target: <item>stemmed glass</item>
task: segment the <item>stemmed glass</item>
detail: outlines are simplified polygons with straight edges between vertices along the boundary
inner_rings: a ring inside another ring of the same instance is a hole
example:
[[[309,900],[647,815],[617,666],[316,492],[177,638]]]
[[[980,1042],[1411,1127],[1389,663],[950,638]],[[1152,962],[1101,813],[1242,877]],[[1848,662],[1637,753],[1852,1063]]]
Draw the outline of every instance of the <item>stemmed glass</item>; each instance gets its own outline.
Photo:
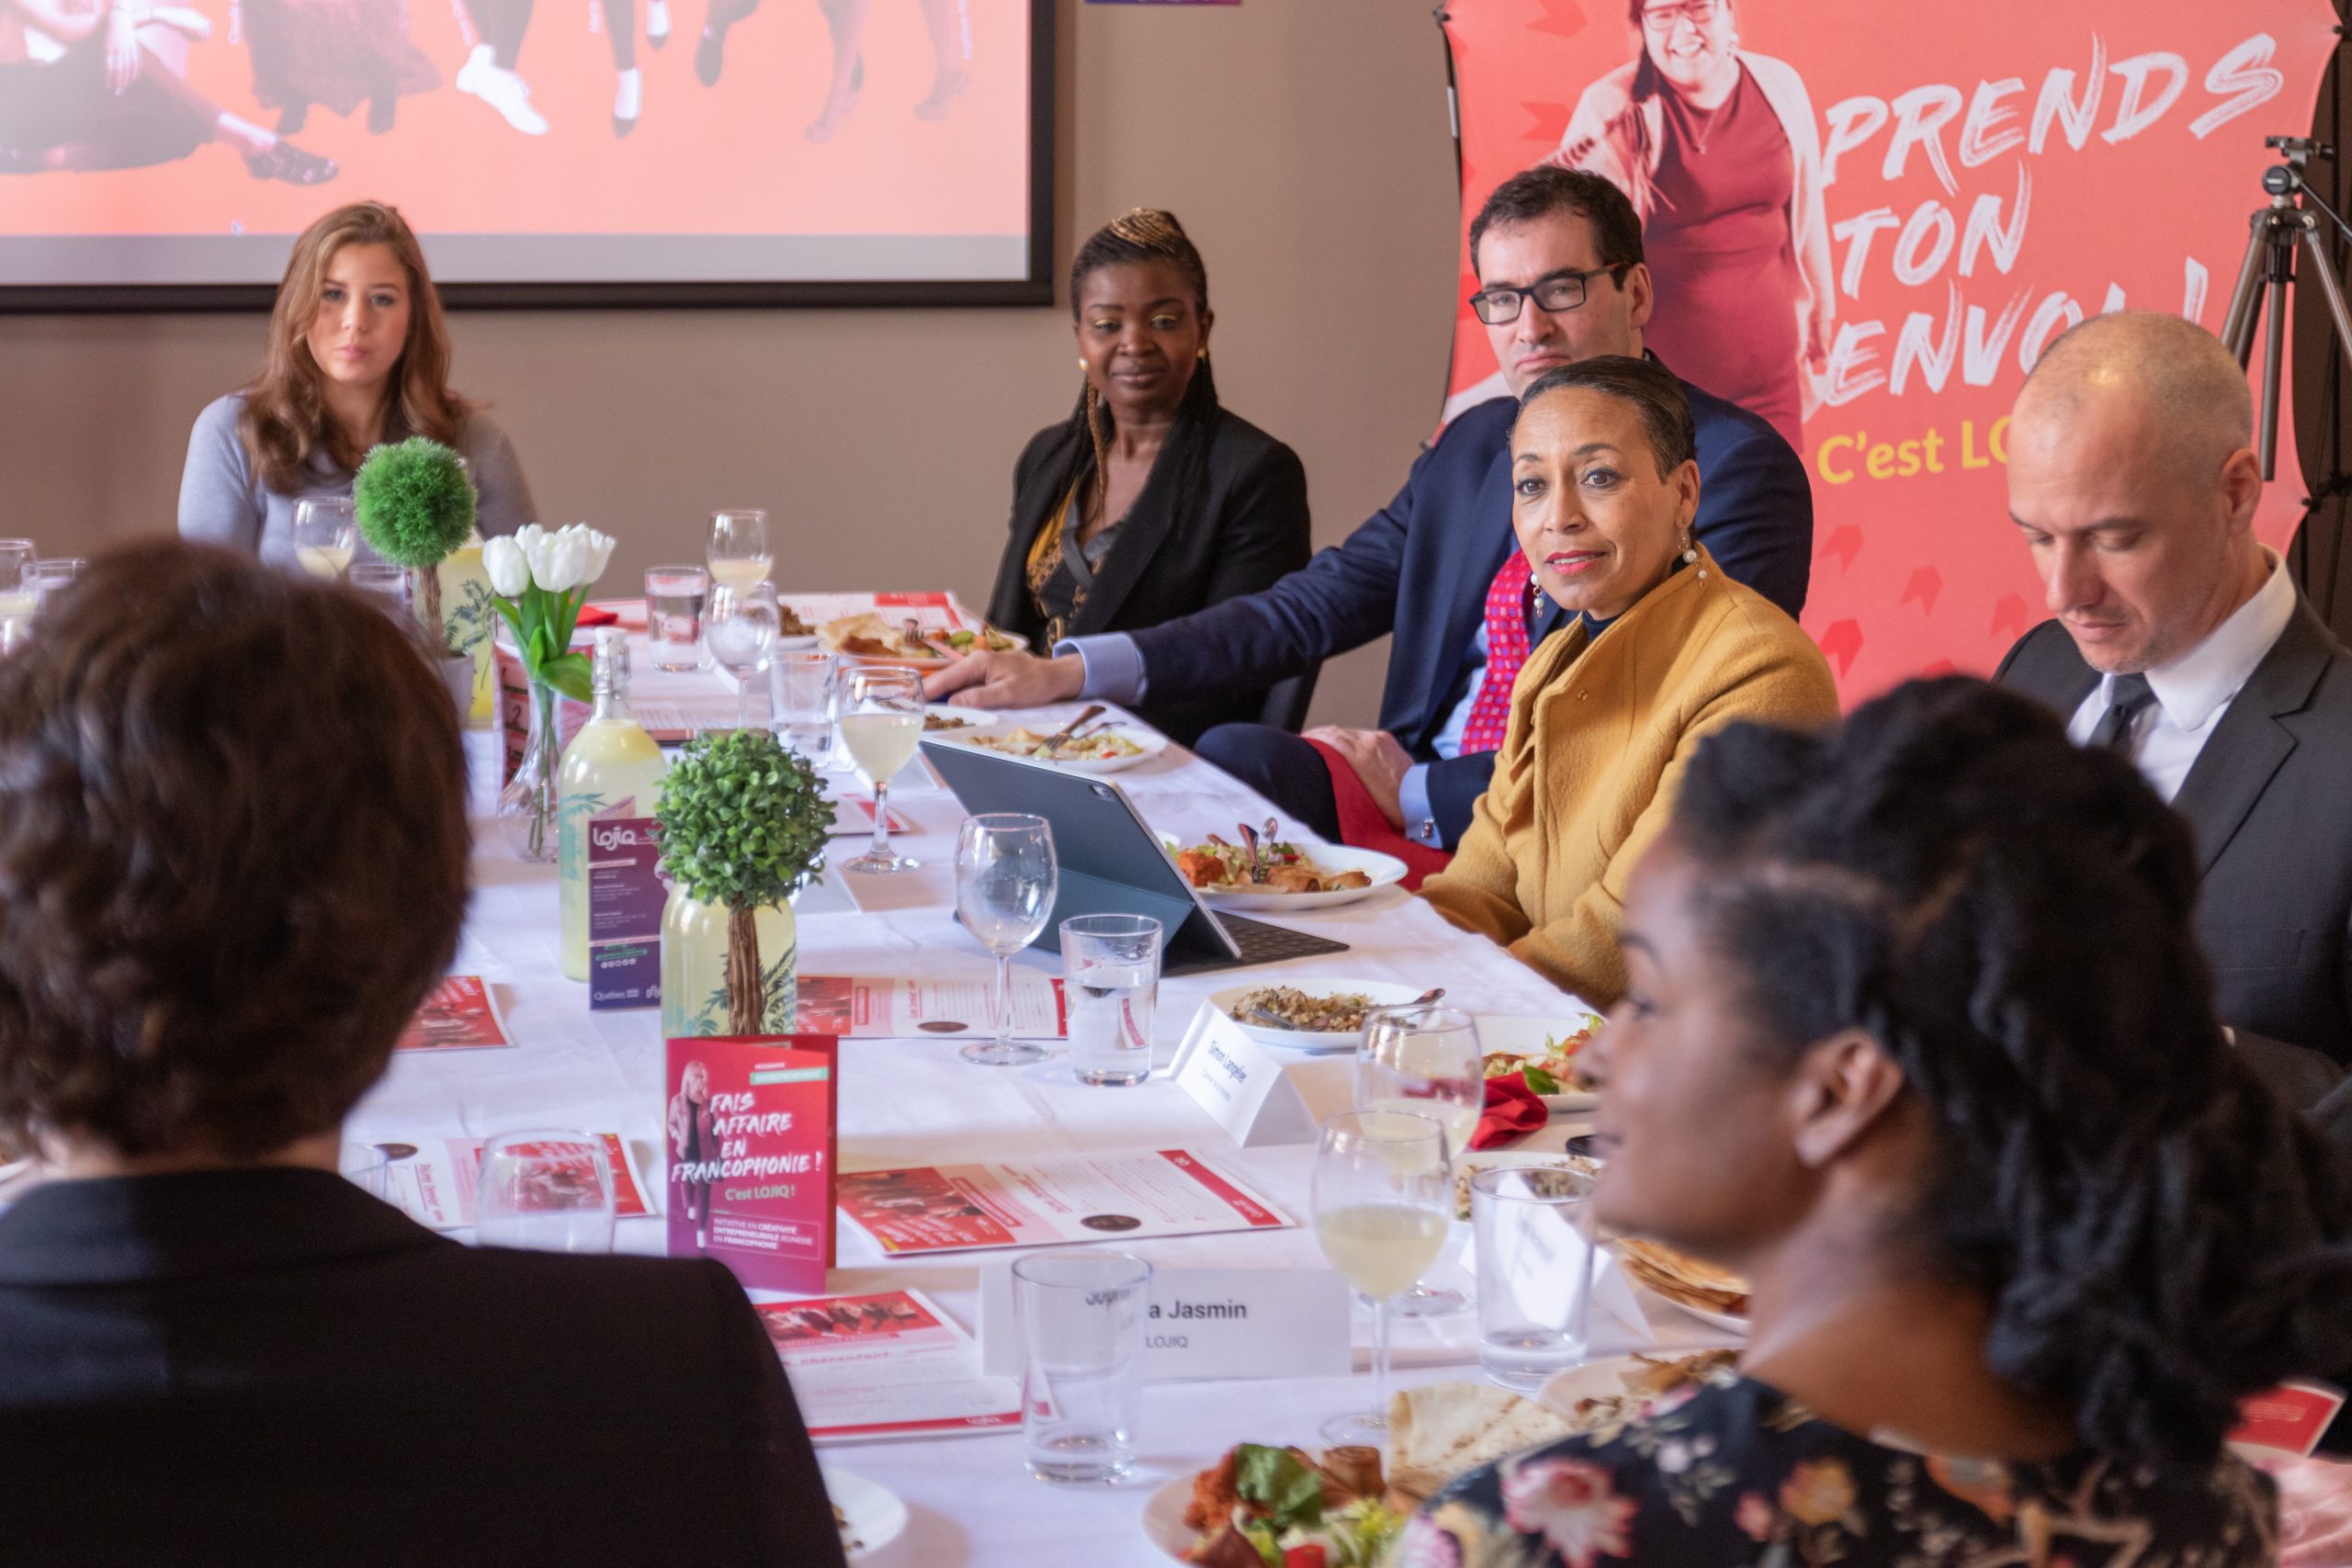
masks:
[[[296,504],[292,524],[292,540],[298,563],[310,575],[331,582],[341,579],[351,564],[356,539],[355,502],[350,498],[323,496],[301,498]]]
[[[40,607],[38,588],[31,575],[35,553],[34,542],[28,539],[0,539],[0,652],[8,652],[28,640],[32,619]]]
[[[1394,1111],[1338,1112],[1323,1123],[1312,1174],[1312,1209],[1317,1241],[1329,1262],[1374,1302],[1374,1329],[1373,1362],[1374,1402],[1371,1409],[1331,1418],[1319,1428],[1326,1443],[1382,1445],[1387,1429],[1389,1364],[1389,1302],[1426,1271],[1447,1235],[1452,1186],[1443,1130],[1434,1119]]]
[[[842,742],[875,793],[875,829],[869,852],[845,863],[846,870],[880,874],[916,870],[919,861],[894,853],[888,843],[887,792],[888,783],[913,756],[922,730],[924,712],[920,678],[911,671],[893,666],[862,666],[844,670],[838,682],[842,694],[836,726]]]
[[[1445,1007],[1425,1006],[1375,1010],[1367,1016],[1355,1060],[1354,1101],[1359,1111],[1407,1112],[1430,1117],[1443,1128],[1449,1156],[1458,1158],[1466,1150],[1484,1106],[1483,1053],[1474,1021],[1465,1013]],[[1396,1316],[1435,1317],[1464,1309],[1468,1299],[1456,1289],[1414,1284],[1391,1305]]]
[[[1011,958],[1038,937],[1050,917],[1057,887],[1057,867],[1050,826],[1043,818],[1023,814],[989,814],[968,818],[960,830],[956,856],[956,897],[957,915],[965,930],[997,958],[994,1042],[964,1046],[962,1059],[987,1066],[1014,1066],[1042,1059],[1046,1052],[1033,1043],[1013,1043]]]
[[[767,581],[773,567],[765,511],[755,509],[718,511],[713,514],[707,551],[707,562],[713,585],[742,586]]]
[[[482,1146],[475,1208],[477,1240],[482,1245],[571,1253],[606,1253],[611,1249],[616,1213],[615,1184],[602,1139],[577,1132],[538,1131],[501,1134]]]
[[[777,639],[780,619],[775,591],[769,583],[755,581],[746,584],[715,585],[704,623],[705,646],[715,662],[727,669],[737,679],[739,697],[738,730],[750,728],[750,700],[753,675],[764,668]]]

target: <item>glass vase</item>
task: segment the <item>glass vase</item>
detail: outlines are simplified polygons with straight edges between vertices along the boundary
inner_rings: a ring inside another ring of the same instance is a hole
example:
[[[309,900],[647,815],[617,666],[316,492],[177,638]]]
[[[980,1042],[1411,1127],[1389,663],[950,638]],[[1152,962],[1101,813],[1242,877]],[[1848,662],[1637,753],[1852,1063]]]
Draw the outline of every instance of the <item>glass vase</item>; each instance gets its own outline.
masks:
[[[529,726],[520,763],[500,795],[497,813],[502,836],[516,857],[532,863],[554,863],[559,852],[558,821],[560,743],[557,705],[560,696],[553,687],[534,676],[529,682]]]
[[[723,906],[697,901],[673,886],[664,909],[661,951],[662,1021],[664,1038],[732,1034],[727,989],[729,912]],[[760,1033],[776,1035],[793,1033],[797,1018],[797,929],[793,911],[787,904],[757,908],[753,920],[766,996]]]

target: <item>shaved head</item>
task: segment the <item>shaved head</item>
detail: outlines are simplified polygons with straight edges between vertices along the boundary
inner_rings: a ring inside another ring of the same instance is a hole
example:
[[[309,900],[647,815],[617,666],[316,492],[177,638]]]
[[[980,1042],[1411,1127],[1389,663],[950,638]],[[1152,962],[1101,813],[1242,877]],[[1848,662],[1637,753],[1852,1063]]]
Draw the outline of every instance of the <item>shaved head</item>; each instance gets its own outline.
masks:
[[[2050,611],[2064,625],[2088,664],[2111,674],[2159,669],[2195,647],[2259,589],[2271,568],[2251,529],[2262,485],[2252,442],[2253,407],[2244,369],[2217,338],[2188,321],[2149,310],[2103,315],[2077,325],[2053,342],[2032,370],[2015,405],[2008,441],[2010,511],[2030,547]]]
[[[2219,338],[2183,318],[2154,310],[2128,310],[2096,316],[2070,329],[2049,345],[2030,375],[2017,400],[2013,425],[2075,416],[2094,401],[2125,403],[2162,433],[2164,454],[2181,462],[2183,477],[2209,482],[2230,454],[2253,443],[2254,406],[2245,370]]]

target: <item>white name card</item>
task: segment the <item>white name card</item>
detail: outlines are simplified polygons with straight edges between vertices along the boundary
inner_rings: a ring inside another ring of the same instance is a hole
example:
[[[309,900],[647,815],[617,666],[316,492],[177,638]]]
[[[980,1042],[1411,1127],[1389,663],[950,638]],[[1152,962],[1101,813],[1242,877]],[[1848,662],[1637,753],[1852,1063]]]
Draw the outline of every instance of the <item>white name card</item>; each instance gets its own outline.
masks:
[[[1326,1269],[1155,1269],[1151,1285],[1144,1372],[1146,1382],[1349,1375],[1352,1369],[1350,1292],[1341,1275]],[[1010,1264],[1001,1264],[981,1269],[978,1332],[983,1375],[1019,1378],[1023,1357],[1014,1312]]]
[[[1213,1004],[1204,1002],[1188,1028],[1170,1069],[1176,1083],[1242,1147],[1314,1143],[1319,1134],[1317,1121],[1283,1064]]]

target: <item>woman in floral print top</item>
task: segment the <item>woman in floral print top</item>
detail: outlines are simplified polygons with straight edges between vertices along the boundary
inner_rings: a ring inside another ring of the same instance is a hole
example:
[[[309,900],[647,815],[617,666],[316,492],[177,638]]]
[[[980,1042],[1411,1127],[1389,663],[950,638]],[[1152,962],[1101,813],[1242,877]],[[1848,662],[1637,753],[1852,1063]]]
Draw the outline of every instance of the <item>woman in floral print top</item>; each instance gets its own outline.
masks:
[[[1432,1497],[1407,1526],[1395,1568],[1589,1568],[1619,1562],[1713,1568],[2252,1568],[2276,1561],[2273,1489],[2222,1446],[2239,1398],[2285,1379],[2352,1365],[2352,1191],[2306,1129],[2239,1065],[2216,1023],[2188,923],[2198,880],[2188,833],[2119,755],[2071,748],[2055,718],[1979,681],[1953,677],[1899,687],[1822,737],[1735,724],[1701,744],[1686,771],[1670,826],[1631,879],[1623,934],[1631,985],[1588,1057],[1600,1082],[1598,1220],[1704,1256],[1749,1277],[1752,1330],[1742,1365],[1620,1422],[1468,1472]]]

